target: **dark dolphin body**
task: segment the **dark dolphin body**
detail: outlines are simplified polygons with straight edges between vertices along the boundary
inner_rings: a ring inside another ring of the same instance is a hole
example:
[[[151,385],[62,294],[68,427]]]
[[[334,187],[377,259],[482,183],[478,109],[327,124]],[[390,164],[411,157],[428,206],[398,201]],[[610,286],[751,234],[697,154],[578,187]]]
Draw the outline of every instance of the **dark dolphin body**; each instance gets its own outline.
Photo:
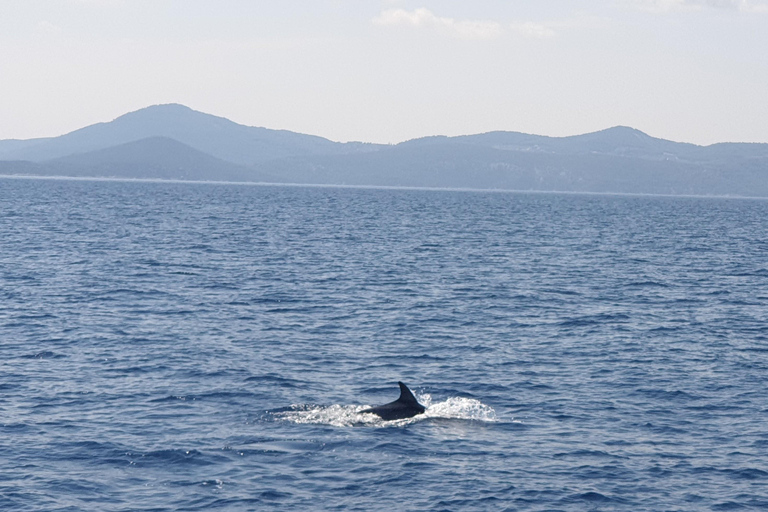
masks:
[[[398,382],[401,393],[399,398],[393,402],[363,410],[361,413],[373,413],[385,420],[392,420],[408,418],[425,412],[425,407],[418,402],[408,387],[403,382]]]

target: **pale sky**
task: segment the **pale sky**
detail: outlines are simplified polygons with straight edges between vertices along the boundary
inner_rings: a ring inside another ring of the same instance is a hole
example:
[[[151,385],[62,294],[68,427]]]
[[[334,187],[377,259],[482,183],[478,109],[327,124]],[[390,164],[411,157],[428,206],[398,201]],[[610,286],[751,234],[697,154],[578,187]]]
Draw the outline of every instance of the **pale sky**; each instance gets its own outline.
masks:
[[[427,135],[456,135],[506,130],[555,136],[575,135],[622,124],[660,138],[702,144],[725,141],[768,142],[768,0],[121,0],[0,0],[0,139],[54,136],[154,104],[178,103],[248,125],[320,135],[333,140],[392,143]]]

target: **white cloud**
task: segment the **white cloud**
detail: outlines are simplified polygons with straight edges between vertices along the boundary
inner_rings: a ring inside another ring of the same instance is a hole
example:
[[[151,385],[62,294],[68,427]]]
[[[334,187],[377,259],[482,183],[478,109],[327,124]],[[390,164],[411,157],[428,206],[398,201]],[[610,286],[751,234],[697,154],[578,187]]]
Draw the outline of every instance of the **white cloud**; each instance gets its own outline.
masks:
[[[744,12],[761,12],[765,13],[768,12],[768,2],[765,0],[699,0],[700,3],[710,7],[735,9]]]
[[[551,24],[538,23],[530,21],[529,22],[519,23],[514,23],[510,25],[511,29],[516,33],[522,36],[526,37],[542,39],[550,38],[555,36],[556,32],[554,28]]]
[[[768,2],[764,1],[754,1],[742,0],[739,7],[741,11],[749,12],[764,13],[768,13]]]
[[[458,20],[451,18],[437,16],[424,7],[411,11],[400,9],[390,9],[382,11],[372,22],[385,26],[409,26],[417,28],[428,28],[440,30],[450,35],[464,39],[489,39],[497,37],[501,34],[501,27],[499,23],[491,21],[473,20]]]
[[[735,10],[754,13],[768,13],[768,2],[765,0],[623,0],[628,4],[637,9],[649,12],[660,13],[686,11],[698,11],[708,8]]]

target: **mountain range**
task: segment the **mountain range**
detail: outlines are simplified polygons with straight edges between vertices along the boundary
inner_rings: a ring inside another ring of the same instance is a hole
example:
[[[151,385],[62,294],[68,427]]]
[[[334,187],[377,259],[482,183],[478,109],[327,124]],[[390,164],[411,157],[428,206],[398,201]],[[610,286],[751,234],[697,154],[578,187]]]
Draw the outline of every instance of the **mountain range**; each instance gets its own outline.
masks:
[[[338,143],[321,137],[280,130],[246,126],[176,104],[152,106],[57,137],[25,140],[0,140],[0,174],[130,178],[139,178],[345,185],[494,189],[544,191],[746,196],[768,197],[768,144],[724,143],[702,146],[659,139],[629,127],[615,127],[592,133],[568,137],[551,137],[503,131],[452,137],[436,136],[413,139],[393,146],[358,142]]]

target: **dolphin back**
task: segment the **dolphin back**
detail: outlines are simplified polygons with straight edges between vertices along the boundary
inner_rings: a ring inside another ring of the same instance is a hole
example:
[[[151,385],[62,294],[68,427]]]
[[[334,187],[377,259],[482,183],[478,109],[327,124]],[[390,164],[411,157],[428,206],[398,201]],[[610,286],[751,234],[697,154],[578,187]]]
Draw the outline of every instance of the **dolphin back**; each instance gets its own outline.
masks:
[[[397,401],[398,402],[412,406],[420,407],[423,413],[425,409],[417,400],[409,388],[402,382],[398,382],[400,389],[400,396]]]
[[[385,420],[390,420],[408,418],[425,412],[426,408],[420,404],[407,386],[403,382],[398,382],[400,389],[400,397],[396,400],[387,404],[382,405],[363,410],[361,413],[373,413]]]

